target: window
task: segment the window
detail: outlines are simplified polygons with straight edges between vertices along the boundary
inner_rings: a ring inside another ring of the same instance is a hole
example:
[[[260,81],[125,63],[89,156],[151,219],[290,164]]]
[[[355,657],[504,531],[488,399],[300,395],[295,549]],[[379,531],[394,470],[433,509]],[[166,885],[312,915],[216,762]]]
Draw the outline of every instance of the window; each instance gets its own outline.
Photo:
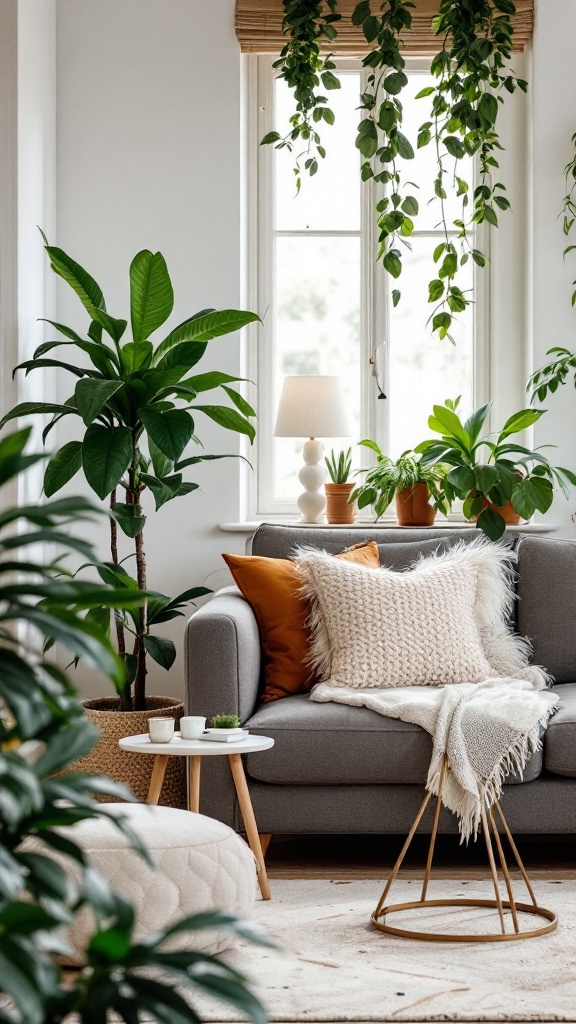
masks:
[[[420,211],[399,283],[394,283],[374,257],[377,248],[374,209],[377,199],[374,183],[362,184],[359,171],[360,155],[354,144],[360,114],[358,108],[364,73],[359,60],[341,60],[337,66],[342,89],[330,93],[330,104],[336,115],[335,124],[320,131],[328,153],[315,177],[303,176],[301,193],[296,197],[292,153],[258,145],[260,138],[272,129],[283,130],[293,109],[293,97],[272,68],[272,58],[253,58],[258,112],[252,149],[256,153],[255,284],[255,308],[266,311],[264,337],[260,342],[256,369],[259,391],[258,469],[252,512],[261,515],[294,513],[294,499],[300,489],[296,476],[301,464],[302,439],[273,439],[275,414],[283,376],[290,374],[337,374],[342,377],[354,427],[353,438],[327,440],[328,446],[345,447],[369,436],[395,457],[429,435],[427,420],[433,404],[461,394],[464,412],[485,399],[483,341],[485,297],[481,275],[474,279],[474,265],[469,261],[469,277],[461,286],[474,289],[475,304],[460,319],[454,333],[457,345],[435,339],[427,322],[432,308],[426,299],[434,248],[444,236],[439,227],[437,203],[428,204],[434,176],[434,152],[431,146],[417,152],[414,161],[402,163],[404,177],[417,183]],[[425,61],[407,61],[410,82],[402,96],[406,134],[415,141],[418,125],[427,118],[427,100],[415,100],[417,92],[431,81]],[[400,287],[403,299],[395,309],[391,300],[392,287]],[[461,175],[470,182],[474,171],[471,160]],[[368,453],[355,449],[356,468]]]

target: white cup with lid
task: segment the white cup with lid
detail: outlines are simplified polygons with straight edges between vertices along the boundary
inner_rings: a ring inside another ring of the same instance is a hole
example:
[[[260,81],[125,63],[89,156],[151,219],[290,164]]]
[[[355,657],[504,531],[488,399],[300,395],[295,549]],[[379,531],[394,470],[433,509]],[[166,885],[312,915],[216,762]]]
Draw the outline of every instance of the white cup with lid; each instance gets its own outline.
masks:
[[[198,716],[183,716],[180,720],[180,734],[182,739],[187,740],[192,740],[200,738],[204,732],[206,727],[206,717]]]

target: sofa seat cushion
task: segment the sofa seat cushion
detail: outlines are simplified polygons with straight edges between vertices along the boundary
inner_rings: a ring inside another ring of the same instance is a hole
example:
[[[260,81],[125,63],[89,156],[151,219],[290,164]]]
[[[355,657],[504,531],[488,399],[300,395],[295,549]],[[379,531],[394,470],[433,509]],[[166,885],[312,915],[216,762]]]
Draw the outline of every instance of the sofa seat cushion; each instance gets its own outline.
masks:
[[[553,691],[559,696],[560,707],[550,720],[547,728],[544,746],[544,761],[546,769],[553,774],[576,779],[576,682],[559,684]]]
[[[425,784],[432,753],[432,738],[418,726],[382,716],[368,709],[333,703],[320,704],[311,702],[308,695],[296,695],[262,706],[245,724],[253,733],[271,736],[275,741],[275,747],[261,754],[247,754],[247,771],[252,778],[267,783],[293,785],[386,784]],[[528,762],[524,775],[524,782],[531,781],[539,776],[542,769],[542,752],[538,751]],[[506,782],[520,782],[519,777],[510,775]]]

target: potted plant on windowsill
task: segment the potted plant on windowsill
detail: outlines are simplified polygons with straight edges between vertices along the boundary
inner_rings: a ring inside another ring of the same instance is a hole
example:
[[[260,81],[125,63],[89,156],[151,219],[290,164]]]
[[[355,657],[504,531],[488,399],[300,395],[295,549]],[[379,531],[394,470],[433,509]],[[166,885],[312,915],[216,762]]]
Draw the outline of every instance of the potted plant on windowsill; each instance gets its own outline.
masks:
[[[459,401],[446,400],[445,406],[434,406],[428,425],[432,431],[441,435],[439,440],[426,440],[416,447],[425,466],[432,467],[441,463],[449,468],[442,485],[447,503],[451,506],[455,499],[462,499],[464,518],[475,523],[491,540],[500,540],[507,524],[530,518],[537,511],[546,513],[552,504],[555,482],[567,494],[566,483],[576,485],[576,476],[571,470],[551,465],[540,449],[533,451],[510,438],[532,426],[546,411],[525,409],[512,415],[493,441],[490,435],[481,436],[481,431],[493,405],[488,403],[477,410],[463,423],[457,412]]]
[[[50,457],[43,480],[47,498],[57,492],[81,470],[91,490],[109,506],[110,560],[95,563],[94,568],[105,584],[125,590],[129,601],[115,613],[113,622],[117,649],[126,669],[125,681],[117,686],[117,696],[84,702],[88,714],[103,732],[104,739],[90,756],[88,768],[118,778],[127,776],[140,797],[146,797],[148,779],[139,759],[131,766],[131,755],[118,753],[118,738],[146,730],[148,712],[179,718],[183,708],[179,698],[146,697],[147,659],[169,671],[177,654],[173,641],[156,633],[157,626],[183,614],[182,608],[210,591],[198,585],[173,597],[149,590],[144,527],[150,510],[142,496],[152,496],[156,511],[169,501],[193,492],[199,485],[184,480],[184,471],[202,462],[231,456],[203,454],[194,417],[205,417],[227,429],[254,438],[253,409],[232,386],[240,378],[218,371],[191,374],[211,339],[231,333],[260,318],[247,311],[205,309],[187,318],[159,341],[149,339],[169,318],[174,302],[172,285],[163,255],[144,250],[135,255],[130,267],[130,307],[131,339],[123,341],[128,322],[109,315],[100,286],[77,262],[45,240],[51,268],[73,288],[90,318],[85,338],[69,327],[48,321],[62,337],[39,346],[33,357],[16,368],[29,372],[51,367],[71,373],[76,380],[74,390],[64,402],[23,402],[10,411],[1,422],[31,415],[52,417],[44,431],[44,440],[62,417],[73,417],[81,431],[80,439],[67,441]],[[88,614],[105,636],[111,631],[109,609],[92,609]],[[220,387],[231,401],[231,406],[196,401],[204,393]],[[133,592],[147,590],[149,595],[137,610],[133,608]],[[52,350],[63,345],[69,360],[55,359]],[[133,557],[134,575],[125,568],[126,557]],[[185,457],[189,443],[196,445],[196,453]],[[121,542],[132,550],[122,558]]]
[[[376,454],[376,466],[359,472],[365,474],[364,481],[352,492],[350,500],[357,500],[359,509],[371,506],[377,521],[395,500],[398,526],[433,526],[437,510],[446,513],[448,509],[442,489],[444,470],[441,464],[424,465],[419,455],[407,450],[396,461],[384,454],[379,446],[373,441],[366,439],[359,443]]]
[[[349,500],[355,485],[349,481],[352,461],[351,457],[352,453],[350,448],[346,451],[341,451],[337,454],[333,449],[329,456],[325,456],[325,463],[332,483],[325,483],[326,505],[326,516],[329,524],[352,524],[355,520],[355,513],[353,503]]]

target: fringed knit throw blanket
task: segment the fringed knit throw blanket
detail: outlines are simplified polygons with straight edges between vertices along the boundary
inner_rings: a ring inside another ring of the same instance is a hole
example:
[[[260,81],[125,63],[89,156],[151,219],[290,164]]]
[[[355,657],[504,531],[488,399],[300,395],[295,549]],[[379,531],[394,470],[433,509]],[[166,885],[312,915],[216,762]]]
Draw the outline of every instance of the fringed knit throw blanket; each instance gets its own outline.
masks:
[[[426,786],[437,795],[444,757],[450,765],[443,792],[443,803],[458,816],[461,834],[464,840],[479,831],[482,807],[499,799],[505,776],[514,771],[521,775],[529,758],[541,745],[541,734],[558,703],[555,695],[545,689],[549,679],[544,669],[529,664],[530,643],[512,632],[508,625],[513,599],[513,554],[507,548],[481,540],[423,559],[407,572],[357,567],[307,549],[299,551],[297,565],[304,581],[303,593],[312,603],[312,644],[310,661],[323,679],[311,692],[312,702],[331,701],[370,708],[377,713],[418,725],[433,737],[433,753]]]
[[[509,678],[492,678],[480,683],[453,684],[441,687],[421,686],[380,689],[361,689],[318,684],[312,692],[310,700],[320,702],[331,701],[367,707],[380,714],[418,725],[433,736],[433,752],[425,788],[437,795],[444,756],[448,757],[451,770],[446,777],[442,799],[446,807],[458,816],[462,838],[467,839],[478,831],[481,823],[480,814],[483,800],[488,806],[499,799],[504,778],[510,772],[522,772],[529,758],[540,746],[542,729],[557,705],[557,697],[548,691],[537,691],[529,681]]]

